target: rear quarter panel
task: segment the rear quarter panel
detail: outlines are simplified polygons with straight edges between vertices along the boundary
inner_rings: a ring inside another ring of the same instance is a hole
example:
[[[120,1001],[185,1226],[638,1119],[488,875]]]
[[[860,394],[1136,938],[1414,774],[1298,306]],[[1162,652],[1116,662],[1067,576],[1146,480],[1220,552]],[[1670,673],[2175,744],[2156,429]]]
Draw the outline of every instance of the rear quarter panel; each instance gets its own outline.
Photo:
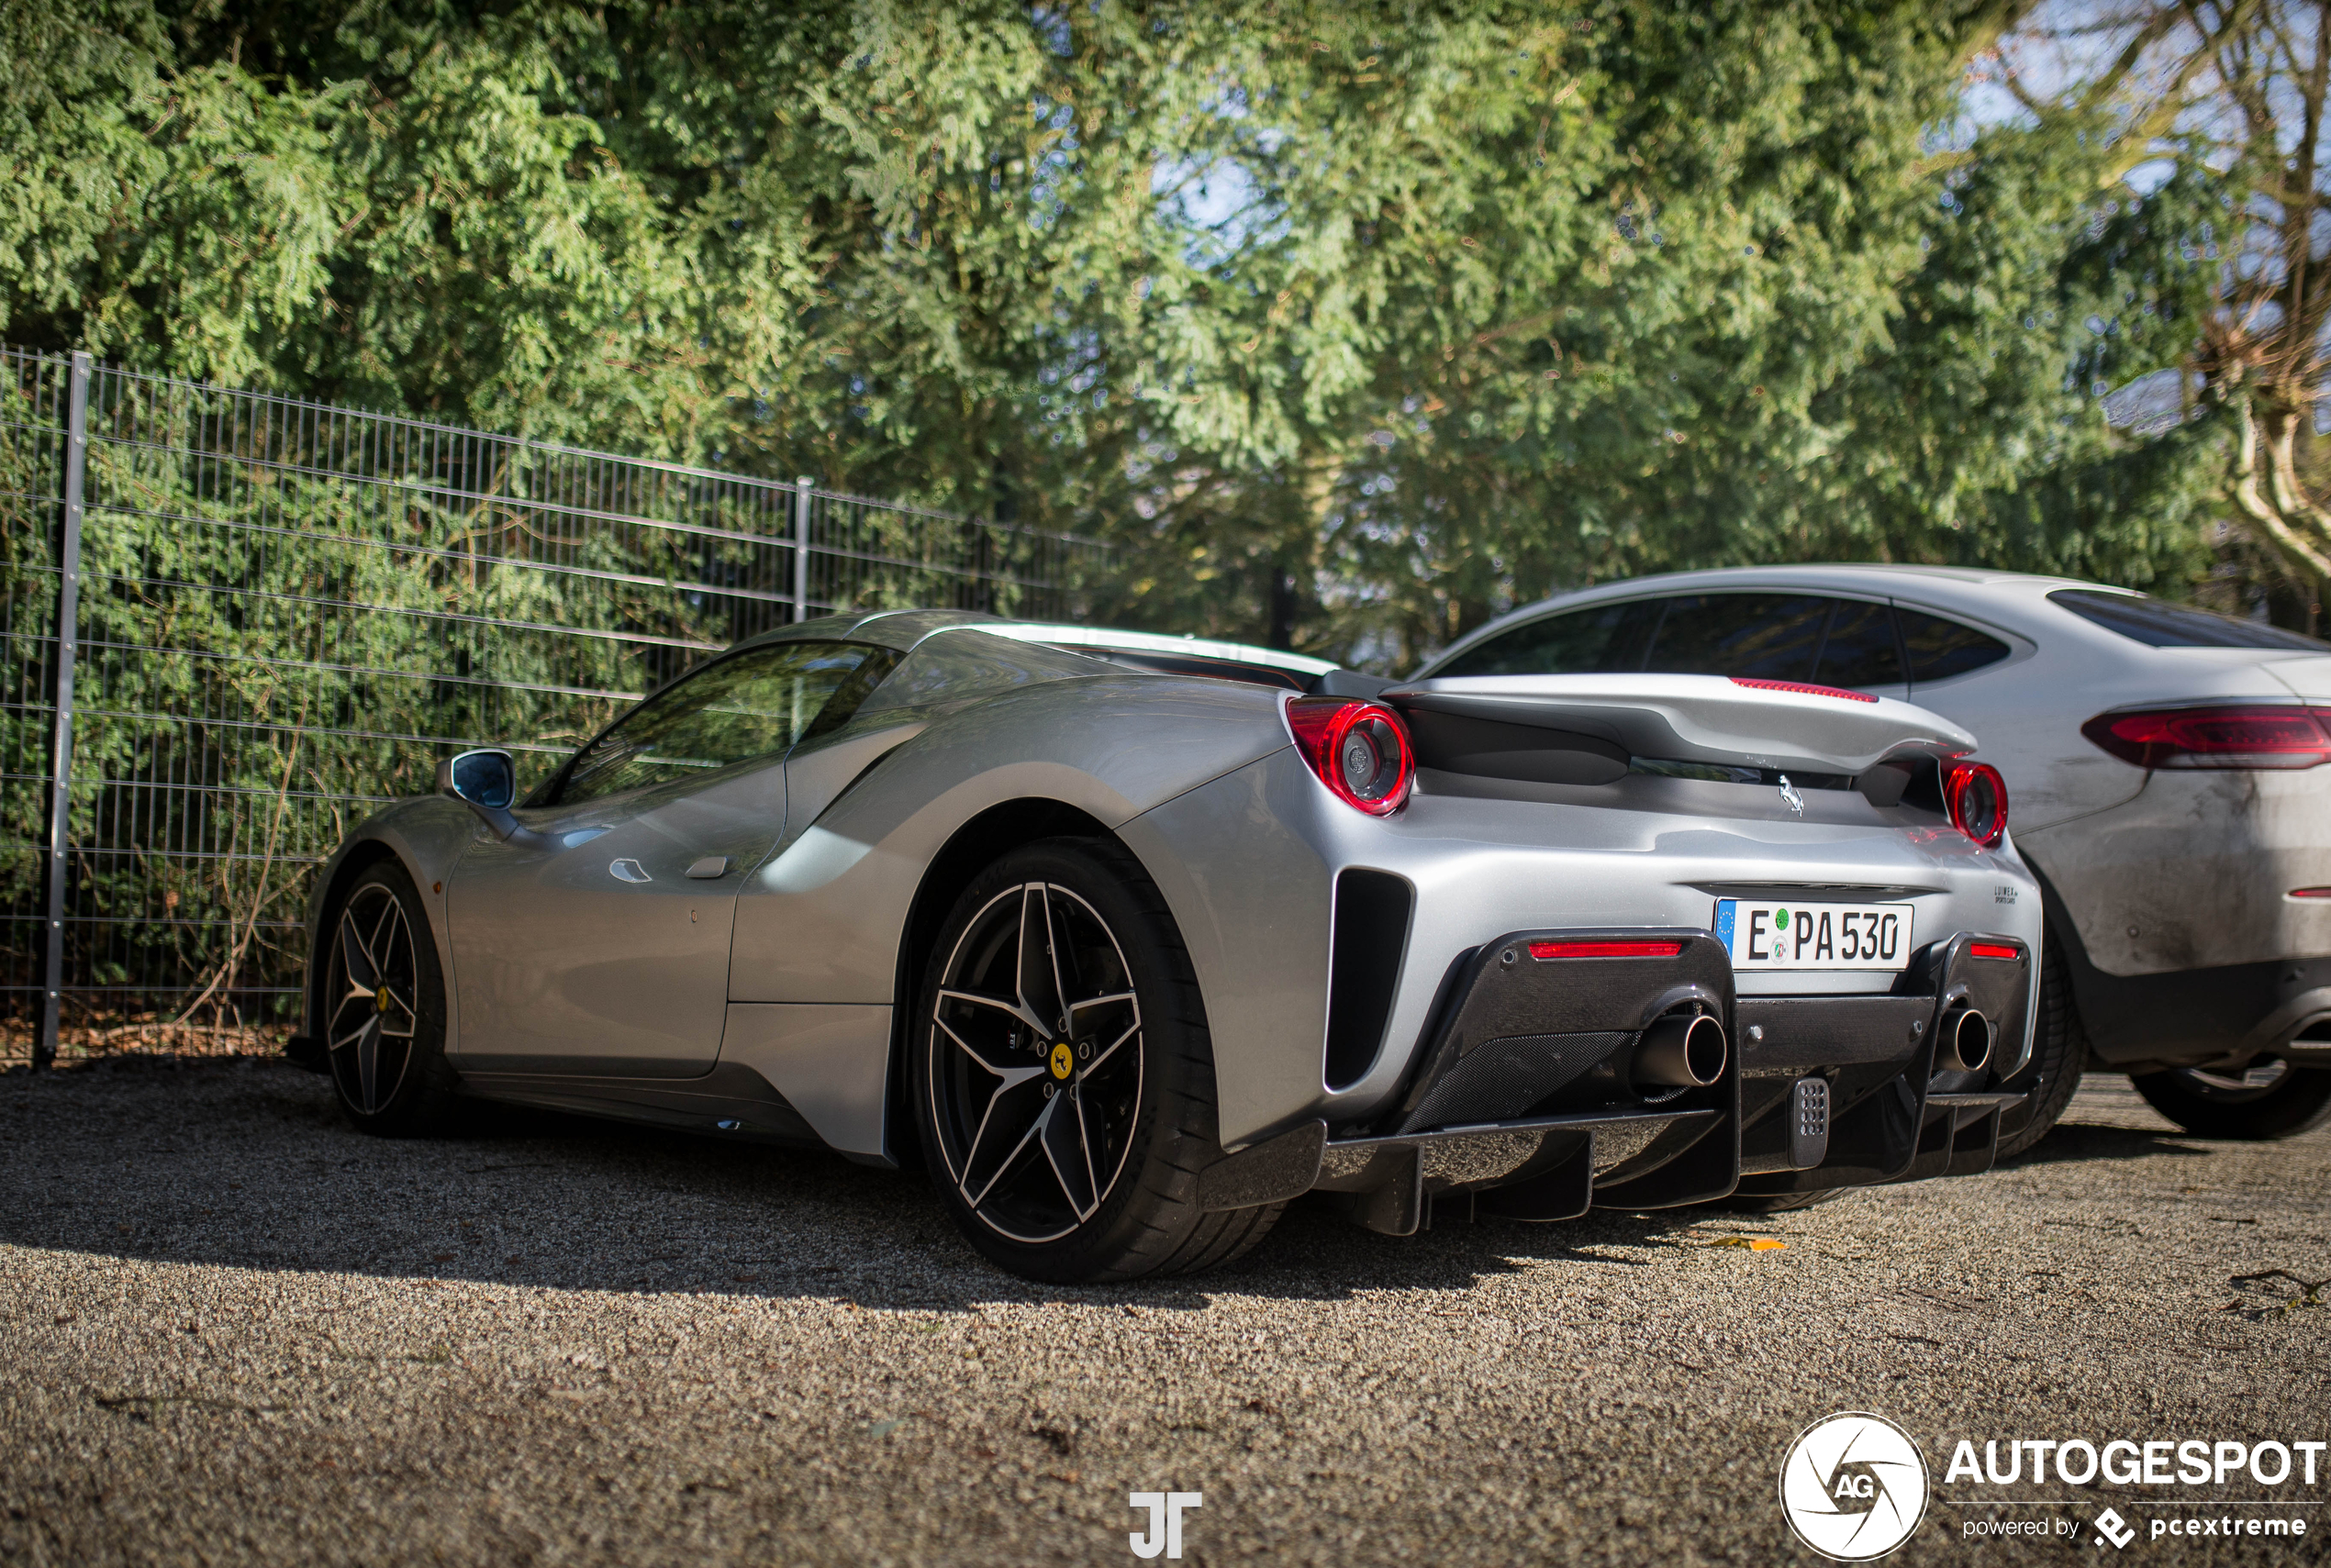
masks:
[[[961,827],[992,806],[1016,800],[1048,800],[1076,807],[1113,829],[1151,808],[1288,743],[1274,694],[1259,687],[1138,674],[1056,681],[1005,694],[937,720],[895,749],[807,827],[787,824],[786,847],[748,878],[739,901],[731,972],[731,999],[753,1002],[888,1003],[893,1001],[899,944],[909,908],[931,861]]]

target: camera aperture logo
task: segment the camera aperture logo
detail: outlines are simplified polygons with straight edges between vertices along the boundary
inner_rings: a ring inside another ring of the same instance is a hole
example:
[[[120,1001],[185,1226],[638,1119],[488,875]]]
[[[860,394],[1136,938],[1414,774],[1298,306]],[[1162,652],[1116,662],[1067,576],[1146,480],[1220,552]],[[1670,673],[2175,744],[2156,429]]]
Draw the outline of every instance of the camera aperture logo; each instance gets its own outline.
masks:
[[[1818,1421],[1799,1433],[1783,1461],[1779,1496],[1785,1518],[1799,1539],[1819,1554],[1842,1562],[1866,1562],[1890,1553],[1909,1538],[1924,1517],[1931,1493],[1928,1471],[1918,1447],[1903,1429],[1880,1416],[1844,1411]]]

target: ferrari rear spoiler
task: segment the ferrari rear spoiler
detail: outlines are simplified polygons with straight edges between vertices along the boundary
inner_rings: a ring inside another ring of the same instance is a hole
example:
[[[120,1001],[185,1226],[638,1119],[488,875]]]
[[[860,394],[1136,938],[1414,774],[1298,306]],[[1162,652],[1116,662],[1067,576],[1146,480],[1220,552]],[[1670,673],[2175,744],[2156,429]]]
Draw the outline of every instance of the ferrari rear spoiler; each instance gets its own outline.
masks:
[[[1544,784],[1600,784],[1634,771],[1720,781],[1778,783],[1785,773],[1801,787],[1857,787],[1879,805],[1893,806],[1924,762],[1974,751],[1974,737],[1936,715],[1902,701],[1813,684],[1706,675],[1580,674],[1577,675],[1447,677],[1391,686],[1378,696],[1407,717],[1422,768]]]

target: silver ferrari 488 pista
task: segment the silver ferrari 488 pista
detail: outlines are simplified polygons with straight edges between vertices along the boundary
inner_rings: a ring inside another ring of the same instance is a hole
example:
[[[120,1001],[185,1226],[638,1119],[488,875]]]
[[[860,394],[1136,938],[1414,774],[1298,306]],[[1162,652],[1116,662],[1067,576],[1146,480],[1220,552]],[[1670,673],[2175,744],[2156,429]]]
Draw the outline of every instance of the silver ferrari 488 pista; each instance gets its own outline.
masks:
[[[1309,1192],[1390,1235],[1480,1213],[1536,1221],[1728,1199],[1790,1207],[1846,1187],[1984,1171],[2029,1107],[2004,1089],[2030,1047],[2042,910],[2006,835],[2006,793],[1965,731],[1909,703],[1819,685],[1702,675],[1478,676],[1393,684],[1266,650],[944,611],[901,611],[809,621],[738,644],[636,705],[521,797],[507,753],[473,751],[441,763],[437,795],[393,804],[351,833],[315,882],[307,1027],[291,1053],[330,1077],[355,1123],[384,1134],[427,1129],[462,1095],[578,1111],[731,1138],[820,1146],[875,1165],[921,1162],[973,1245],[1006,1269],[1055,1282],[1110,1280],[1221,1263],[1261,1240],[1286,1203]]]

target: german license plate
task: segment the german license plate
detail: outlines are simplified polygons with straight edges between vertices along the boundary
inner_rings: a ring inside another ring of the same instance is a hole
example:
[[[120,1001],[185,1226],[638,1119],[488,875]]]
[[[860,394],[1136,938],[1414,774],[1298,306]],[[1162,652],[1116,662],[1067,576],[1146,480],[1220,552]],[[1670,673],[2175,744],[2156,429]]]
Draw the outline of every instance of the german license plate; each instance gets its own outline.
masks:
[[[1857,905],[1768,902],[1723,899],[1716,904],[1714,933],[1729,952],[1735,970],[1902,970],[1912,950],[1913,906],[1907,904]]]

